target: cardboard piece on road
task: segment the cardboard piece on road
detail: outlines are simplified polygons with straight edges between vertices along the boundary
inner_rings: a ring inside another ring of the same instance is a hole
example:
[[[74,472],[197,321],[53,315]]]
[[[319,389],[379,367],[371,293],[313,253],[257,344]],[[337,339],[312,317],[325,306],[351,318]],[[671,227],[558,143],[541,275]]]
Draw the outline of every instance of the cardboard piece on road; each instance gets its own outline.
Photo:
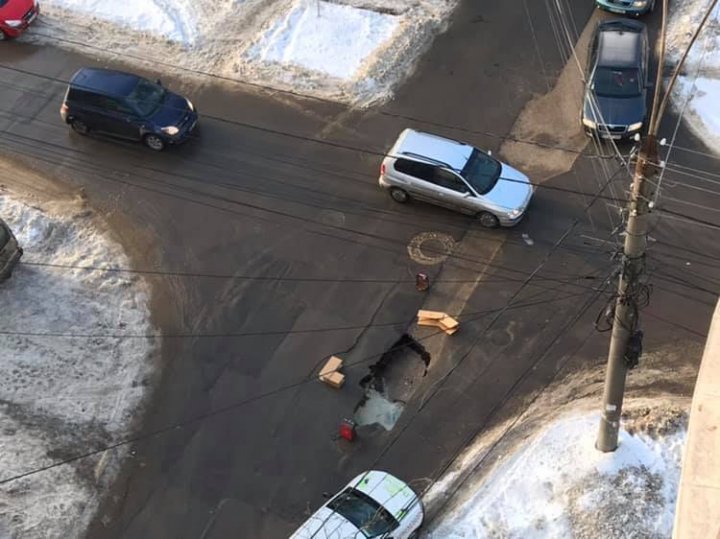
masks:
[[[446,334],[451,335],[455,333],[459,328],[459,322],[445,313],[443,312],[420,310],[418,312],[418,325],[436,327],[443,330]]]
[[[344,385],[345,375],[338,372],[334,372],[330,374],[325,376],[321,380],[326,384],[337,389],[339,389]]]
[[[417,313],[418,320],[424,319],[435,320],[440,320],[448,316],[447,314],[443,312],[424,310],[420,309],[422,310],[418,310],[418,315]]]
[[[339,370],[342,366],[343,360],[335,356],[331,356],[319,373],[319,380],[326,384],[338,389],[341,388],[344,383],[345,377]]]

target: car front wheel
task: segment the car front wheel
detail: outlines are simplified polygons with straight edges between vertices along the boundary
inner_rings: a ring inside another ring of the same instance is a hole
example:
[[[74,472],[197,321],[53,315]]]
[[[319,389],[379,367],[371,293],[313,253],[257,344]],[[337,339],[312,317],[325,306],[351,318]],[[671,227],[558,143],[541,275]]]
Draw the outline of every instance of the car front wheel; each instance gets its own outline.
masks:
[[[81,135],[87,135],[89,131],[89,127],[85,123],[80,120],[76,119],[71,119],[70,124],[71,128],[77,133]]]
[[[496,228],[499,226],[499,222],[498,218],[494,215],[488,212],[481,212],[478,217],[481,225],[486,228]]]
[[[149,148],[155,151],[161,151],[165,148],[165,144],[164,140],[160,137],[156,135],[152,134],[147,134],[143,139],[144,144]]]
[[[409,200],[409,196],[407,192],[399,188],[394,187],[390,189],[390,194],[393,199],[394,200],[399,203],[405,203]]]

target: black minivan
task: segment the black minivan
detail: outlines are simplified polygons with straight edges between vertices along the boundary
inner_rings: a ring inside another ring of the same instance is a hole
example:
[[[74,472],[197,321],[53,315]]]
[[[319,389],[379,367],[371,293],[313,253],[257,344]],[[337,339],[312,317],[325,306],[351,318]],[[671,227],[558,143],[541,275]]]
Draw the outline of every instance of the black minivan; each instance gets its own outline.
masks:
[[[196,127],[198,116],[193,104],[187,99],[164,88],[161,84],[130,73],[98,68],[80,68],[71,79],[60,111],[61,116],[77,133],[85,135],[91,132],[102,133],[122,138],[141,141],[152,150],[161,151],[169,144],[178,144],[187,139]]]

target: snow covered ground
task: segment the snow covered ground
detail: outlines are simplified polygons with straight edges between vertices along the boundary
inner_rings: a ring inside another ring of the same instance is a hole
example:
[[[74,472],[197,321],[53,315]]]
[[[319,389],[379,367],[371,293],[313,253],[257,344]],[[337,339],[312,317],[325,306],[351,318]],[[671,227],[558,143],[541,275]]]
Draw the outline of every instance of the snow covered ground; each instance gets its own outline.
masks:
[[[362,105],[389,98],[395,85],[408,75],[434,35],[442,29],[457,0],[165,0],[43,0],[43,19],[23,38],[83,50],[101,58],[109,56],[147,68],[165,71],[174,66],[260,85]]]
[[[708,20],[705,27],[688,55],[682,75],[678,80],[673,96],[674,105],[692,131],[716,152],[720,155],[720,56],[717,52],[720,48],[720,4],[718,4]],[[709,5],[709,0],[686,0],[671,3],[671,16],[668,26],[667,52],[672,64],[676,64]]]
[[[686,419],[675,411],[667,418],[663,428],[648,432],[641,429],[658,424],[658,417],[642,422],[650,413],[646,408],[628,430],[622,430],[618,449],[611,453],[602,453],[594,449],[599,420],[596,414],[571,415],[557,419],[524,443],[514,453],[504,456],[479,487],[474,487],[468,498],[434,524],[425,536],[430,539],[533,538],[671,537],[674,510],[681,469],[681,454],[686,435]]]
[[[0,215],[15,233],[25,252],[11,279],[0,286],[3,308],[0,312],[0,412],[0,481],[94,449],[127,436],[151,377],[154,341],[143,338],[117,338],[108,335],[153,333],[149,319],[148,288],[141,279],[118,274],[54,268],[31,263],[36,262],[66,265],[128,267],[130,263],[121,246],[104,230],[104,225],[81,200],[36,200],[2,191],[0,195]],[[118,451],[54,468],[0,486],[0,538],[80,537],[97,507],[98,492],[111,481],[122,453]],[[77,334],[82,336],[42,336],[47,333]]]

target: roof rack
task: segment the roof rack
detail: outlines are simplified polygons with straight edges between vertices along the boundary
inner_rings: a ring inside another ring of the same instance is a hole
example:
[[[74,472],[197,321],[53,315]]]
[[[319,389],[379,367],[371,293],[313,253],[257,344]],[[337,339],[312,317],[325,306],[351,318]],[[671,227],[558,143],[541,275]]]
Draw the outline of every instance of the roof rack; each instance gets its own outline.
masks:
[[[454,170],[449,164],[442,161],[438,160],[419,154],[412,152],[408,152],[404,151],[399,154],[406,156],[414,158],[417,160],[424,161],[435,164],[443,166],[449,169]]]

